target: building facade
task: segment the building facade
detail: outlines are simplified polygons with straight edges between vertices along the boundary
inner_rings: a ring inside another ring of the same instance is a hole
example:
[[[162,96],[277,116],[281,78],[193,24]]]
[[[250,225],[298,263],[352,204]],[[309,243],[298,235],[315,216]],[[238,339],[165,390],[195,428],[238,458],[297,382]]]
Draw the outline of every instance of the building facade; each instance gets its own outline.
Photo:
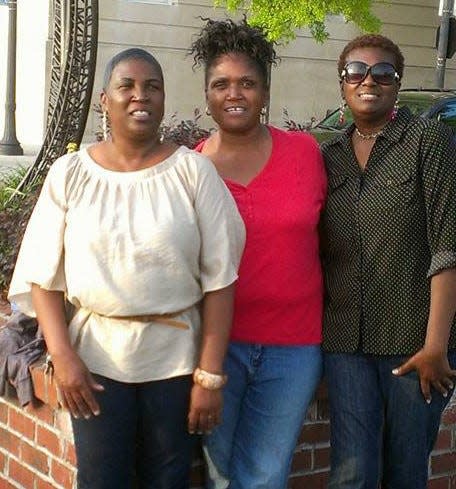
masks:
[[[103,68],[110,57],[120,50],[134,46],[142,47],[151,51],[163,65],[166,81],[166,119],[176,112],[178,119],[191,118],[195,108],[204,111],[205,103],[202,70],[192,71],[192,59],[186,55],[192,38],[203,24],[201,17],[222,18],[227,14],[221,9],[214,9],[212,0],[99,0],[99,44],[93,103],[99,100]],[[272,72],[271,104],[271,122],[279,126],[283,125],[282,112],[286,107],[291,118],[299,122],[323,117],[328,109],[336,107],[339,103],[339,91],[336,68],[338,55],[346,42],[359,34],[359,29],[339,17],[333,17],[328,20],[329,39],[323,44],[317,43],[306,29],[298,32],[297,38],[286,45],[277,47],[282,61]],[[18,139],[24,144],[40,145],[44,131],[47,78],[51,44],[52,9],[50,0],[18,0],[17,110],[16,114]],[[393,0],[374,4],[375,11],[382,21],[382,33],[392,38],[402,48],[406,61],[406,69],[402,87],[433,87],[436,61],[435,39],[438,22],[438,0]],[[0,67],[6,64],[7,8],[0,6]],[[456,88],[456,60],[447,60],[445,87]],[[97,113],[91,112],[84,137],[87,142],[93,139],[99,123]],[[5,99],[5,81],[1,75],[4,70],[0,69],[0,101]],[[3,131],[3,103],[0,107],[0,131]],[[211,121],[203,117],[202,124],[210,127]]]

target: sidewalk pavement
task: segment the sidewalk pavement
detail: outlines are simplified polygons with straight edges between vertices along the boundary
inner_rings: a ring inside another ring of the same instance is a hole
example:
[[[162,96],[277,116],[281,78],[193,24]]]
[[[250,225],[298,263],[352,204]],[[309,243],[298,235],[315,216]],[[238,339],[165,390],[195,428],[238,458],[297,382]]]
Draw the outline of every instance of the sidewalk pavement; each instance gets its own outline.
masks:
[[[31,146],[23,145],[24,155],[20,156],[0,155],[0,176],[5,173],[21,166],[26,167],[30,166],[35,160],[40,150],[40,146]]]

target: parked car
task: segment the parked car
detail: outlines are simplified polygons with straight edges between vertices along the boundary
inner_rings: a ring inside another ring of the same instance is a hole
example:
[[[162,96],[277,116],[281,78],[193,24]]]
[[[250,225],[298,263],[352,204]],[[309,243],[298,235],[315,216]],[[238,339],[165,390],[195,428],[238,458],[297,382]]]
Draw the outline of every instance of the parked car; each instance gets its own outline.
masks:
[[[456,90],[420,89],[404,89],[399,91],[399,106],[409,106],[412,113],[419,115],[424,118],[435,119],[442,121],[451,127],[456,134]],[[339,108],[333,111],[312,128],[309,130],[319,142],[329,139],[341,133],[352,121],[352,117],[349,108],[345,112],[345,120],[343,124],[339,124]]]

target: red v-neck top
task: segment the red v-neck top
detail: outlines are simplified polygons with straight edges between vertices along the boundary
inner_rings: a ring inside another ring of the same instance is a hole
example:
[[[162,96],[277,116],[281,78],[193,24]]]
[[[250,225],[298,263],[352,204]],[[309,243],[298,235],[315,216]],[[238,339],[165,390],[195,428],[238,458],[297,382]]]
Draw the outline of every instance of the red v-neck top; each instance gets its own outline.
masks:
[[[247,240],[239,271],[239,278],[236,286],[234,316],[231,339],[235,341],[264,344],[287,345],[317,344],[321,342],[322,304],[323,293],[322,276],[319,258],[319,244],[317,228],[326,195],[326,177],[321,155],[317,143],[311,136],[301,132],[286,132],[273,127],[269,127],[273,142],[271,156],[261,172],[246,186],[228,179],[224,181],[235,199],[247,230]],[[204,140],[195,149],[200,152],[204,145]]]

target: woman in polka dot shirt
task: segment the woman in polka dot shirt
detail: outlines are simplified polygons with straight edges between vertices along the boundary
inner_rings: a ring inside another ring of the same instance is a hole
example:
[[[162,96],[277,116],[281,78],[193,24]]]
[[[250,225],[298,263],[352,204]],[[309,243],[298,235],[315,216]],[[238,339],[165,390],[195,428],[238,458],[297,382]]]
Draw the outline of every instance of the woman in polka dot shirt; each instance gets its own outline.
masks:
[[[426,489],[428,459],[437,435],[441,414],[453,392],[456,373],[456,330],[454,323],[456,300],[456,151],[452,132],[440,123],[414,117],[407,108],[397,109],[397,98],[404,67],[404,59],[397,45],[381,35],[363,35],[348,43],[340,55],[338,66],[342,99],[341,116],[346,105],[350,108],[355,121],[341,136],[324,144],[322,148],[328,174],[328,198],[322,224],[323,250],[326,289],[324,331],[325,364],[331,411],[331,471],[329,487],[334,488],[392,489]]]

